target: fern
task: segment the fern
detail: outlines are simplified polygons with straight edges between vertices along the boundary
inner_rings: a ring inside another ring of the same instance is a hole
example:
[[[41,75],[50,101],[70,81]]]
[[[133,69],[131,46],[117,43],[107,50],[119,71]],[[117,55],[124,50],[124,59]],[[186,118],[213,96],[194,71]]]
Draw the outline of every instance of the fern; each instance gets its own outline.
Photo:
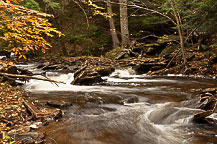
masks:
[[[47,6],[48,7],[52,9],[60,9],[61,7],[59,3],[55,2],[54,2],[51,0],[43,0],[43,1]]]

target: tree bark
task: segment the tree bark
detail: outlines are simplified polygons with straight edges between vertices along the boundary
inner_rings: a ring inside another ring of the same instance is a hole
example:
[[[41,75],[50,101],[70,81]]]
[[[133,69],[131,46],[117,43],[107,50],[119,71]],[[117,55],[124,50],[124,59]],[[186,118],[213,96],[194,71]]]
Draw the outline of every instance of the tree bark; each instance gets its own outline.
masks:
[[[68,56],[68,53],[66,45],[65,39],[63,36],[59,41],[59,43],[62,45],[60,45],[62,52],[63,56]],[[61,9],[59,13],[58,12],[59,17],[64,17],[65,13],[65,7],[67,6],[68,2],[66,0],[62,0],[61,3]],[[57,18],[57,25],[59,26],[59,30],[62,31],[64,31],[64,27],[62,22],[64,21],[60,21],[61,19],[58,20]]]
[[[173,9],[173,14],[175,18],[178,31],[180,42],[181,50],[184,63],[186,66],[187,61],[185,57],[185,51],[184,44],[183,31],[181,26],[182,22],[181,24],[181,19],[179,14],[178,11],[175,10],[177,9],[174,5],[175,2],[173,1],[171,1],[171,5]]]
[[[120,4],[120,21],[121,31],[122,47],[125,48],[128,46],[129,40],[129,36],[128,21],[127,6],[127,2],[129,1],[125,0],[119,0]]]
[[[120,42],[119,41],[116,30],[113,17],[111,16],[113,15],[112,8],[111,0],[107,0],[107,12],[110,17],[109,20],[110,29],[110,33],[112,38],[113,46],[113,48],[115,48],[119,47]]]
[[[65,42],[65,38],[64,37],[61,41],[61,47],[63,55],[64,56],[68,56],[68,54],[66,46],[64,40]]]

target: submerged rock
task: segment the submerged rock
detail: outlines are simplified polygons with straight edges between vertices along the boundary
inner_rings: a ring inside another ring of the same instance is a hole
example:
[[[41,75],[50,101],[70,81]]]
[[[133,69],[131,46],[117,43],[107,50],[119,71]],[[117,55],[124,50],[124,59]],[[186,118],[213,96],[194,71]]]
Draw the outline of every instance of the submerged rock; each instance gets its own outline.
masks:
[[[72,103],[68,102],[60,101],[48,101],[46,104],[49,106],[56,108],[64,108],[72,106]]]
[[[137,103],[139,101],[138,97],[131,97],[124,99],[120,101],[120,104],[131,103]]]
[[[23,134],[17,135],[18,140],[19,140],[24,144],[40,144],[44,143],[44,139],[45,137],[43,133],[35,132],[27,132],[29,133],[25,133]]]

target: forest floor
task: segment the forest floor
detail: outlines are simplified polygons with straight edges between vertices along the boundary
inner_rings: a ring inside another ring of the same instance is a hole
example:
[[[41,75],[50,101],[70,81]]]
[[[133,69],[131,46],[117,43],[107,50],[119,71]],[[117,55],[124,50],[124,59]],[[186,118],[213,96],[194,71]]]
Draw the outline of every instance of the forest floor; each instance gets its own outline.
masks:
[[[0,83],[0,130],[0,143],[10,143],[15,142],[15,138],[14,135],[10,135],[13,133],[24,133],[29,131],[30,129],[30,127],[29,127],[32,123],[32,121],[29,121],[28,116],[29,115],[23,103],[23,100],[28,99],[28,95],[21,89],[17,87],[13,87],[10,85],[6,83]]]
[[[150,74],[158,75],[175,74],[192,75],[196,76],[201,75],[201,76],[210,77],[215,79],[217,76],[217,64],[216,59],[215,52],[212,52],[213,56],[209,56],[209,57],[203,52],[195,50],[190,50],[185,53],[187,61],[186,66],[183,62],[182,59],[182,55],[180,54],[176,57],[173,60],[169,66],[162,69],[161,69],[147,73]],[[175,56],[173,55],[169,56],[171,57]]]
[[[43,142],[44,135],[41,133],[35,132],[33,131],[43,125],[45,125],[49,123],[49,119],[57,119],[61,117],[62,116],[62,112],[58,109],[54,108],[48,108],[43,106],[38,102],[29,97],[28,93],[27,93],[22,89],[19,87],[12,86],[10,85],[6,82],[2,83],[0,83],[0,144],[26,143],[39,143]]]

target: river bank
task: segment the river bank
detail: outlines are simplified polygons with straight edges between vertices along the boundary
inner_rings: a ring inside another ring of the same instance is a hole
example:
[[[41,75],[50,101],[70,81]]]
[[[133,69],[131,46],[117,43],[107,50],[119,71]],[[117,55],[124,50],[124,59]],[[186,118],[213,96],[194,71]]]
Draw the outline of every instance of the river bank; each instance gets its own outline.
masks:
[[[185,65],[183,62],[182,54],[180,52],[176,51],[172,53],[165,55],[161,57],[152,56],[142,57],[130,57],[117,60],[113,59],[110,59],[102,57],[71,57],[46,57],[29,60],[30,63],[36,61],[42,63],[38,68],[49,71],[69,71],[73,72],[85,65],[89,65],[87,69],[91,70],[104,69],[111,69],[106,73],[101,76],[108,75],[117,68],[122,68],[131,67],[135,70],[137,74],[158,75],[167,75],[169,74],[180,75],[180,74],[188,76],[201,76],[213,78],[215,79],[217,75],[217,59],[215,55],[215,50],[208,52],[210,53],[209,57],[205,52],[194,49],[189,49],[191,50],[186,50],[185,54],[187,62]]]
[[[44,106],[43,106],[37,101],[30,97],[28,93],[24,91],[21,87],[12,86],[6,82],[2,83],[1,81],[0,86],[0,139],[0,143],[6,144],[11,143],[9,144],[16,143],[42,143],[43,141],[44,136],[43,134],[34,132],[35,129],[37,129],[42,126],[47,124],[51,121],[54,121],[60,118],[61,118],[62,114],[60,110],[55,108],[48,108]]]
[[[29,126],[33,124],[33,121],[29,119],[29,115],[23,103],[23,100],[25,100],[29,99],[28,94],[24,92],[21,88],[16,87],[12,87],[12,86],[6,83],[0,83],[0,93],[1,97],[0,104],[0,127],[1,131],[0,135],[1,135],[0,143],[8,143],[12,142],[16,143],[17,142],[14,134],[23,133],[30,131],[30,127]]]

